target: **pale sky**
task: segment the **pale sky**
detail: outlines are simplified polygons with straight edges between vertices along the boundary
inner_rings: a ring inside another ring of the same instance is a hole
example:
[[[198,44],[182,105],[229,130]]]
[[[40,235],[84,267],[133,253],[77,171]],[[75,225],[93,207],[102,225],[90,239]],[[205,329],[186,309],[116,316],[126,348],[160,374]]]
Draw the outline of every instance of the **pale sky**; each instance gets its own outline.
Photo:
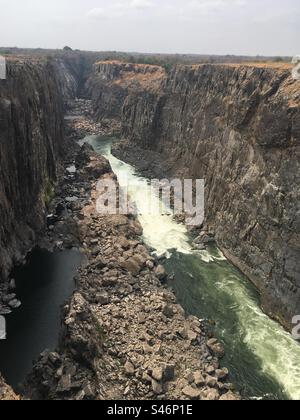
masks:
[[[108,50],[167,53],[222,54],[253,55],[300,55],[300,0],[294,0],[0,0],[0,46],[36,47],[47,48],[63,48],[66,44],[75,49],[102,51]]]

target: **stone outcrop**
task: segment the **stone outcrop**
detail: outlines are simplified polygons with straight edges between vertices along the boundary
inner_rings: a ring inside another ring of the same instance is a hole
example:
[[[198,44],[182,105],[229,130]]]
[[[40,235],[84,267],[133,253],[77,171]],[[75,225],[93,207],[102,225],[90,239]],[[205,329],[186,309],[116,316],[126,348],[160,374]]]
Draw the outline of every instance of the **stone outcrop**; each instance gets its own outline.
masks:
[[[123,79],[113,69],[98,67],[106,74],[112,74],[104,80],[110,92],[106,107],[117,101],[122,113],[123,137],[129,140],[114,151],[124,160],[139,156],[139,150],[148,150],[152,159],[162,164],[152,166],[163,174],[202,178],[206,179],[206,215],[204,232],[215,239],[225,253],[255,284],[261,291],[264,309],[271,315],[289,327],[293,316],[299,312],[300,304],[299,191],[300,163],[300,82],[293,80],[289,66],[272,65],[219,65],[179,66],[161,79],[156,89],[150,92],[137,84],[129,93],[124,88],[121,95],[114,96],[114,89],[119,89]],[[145,163],[145,159],[135,159],[135,164]]]

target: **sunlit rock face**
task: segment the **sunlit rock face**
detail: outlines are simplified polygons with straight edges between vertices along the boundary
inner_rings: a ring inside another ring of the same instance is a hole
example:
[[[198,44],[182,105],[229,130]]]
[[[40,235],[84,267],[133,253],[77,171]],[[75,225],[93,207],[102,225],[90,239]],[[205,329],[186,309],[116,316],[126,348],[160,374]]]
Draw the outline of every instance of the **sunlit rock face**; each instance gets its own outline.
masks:
[[[165,77],[165,70],[160,66],[136,64],[124,63],[116,61],[101,61],[94,64],[92,72],[86,84],[86,88],[93,100],[93,111],[96,119],[101,120],[106,118],[115,119],[120,119],[122,114],[122,109],[125,101],[129,94],[134,95],[143,92],[158,92]]]

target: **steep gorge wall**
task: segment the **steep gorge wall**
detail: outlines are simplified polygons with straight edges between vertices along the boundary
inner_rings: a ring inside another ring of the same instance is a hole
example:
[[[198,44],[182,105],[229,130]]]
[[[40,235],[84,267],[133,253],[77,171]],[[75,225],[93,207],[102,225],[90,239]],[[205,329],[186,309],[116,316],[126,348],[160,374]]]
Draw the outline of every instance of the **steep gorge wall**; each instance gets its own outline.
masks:
[[[155,93],[160,87],[160,85],[165,76],[165,70],[158,66],[123,63],[115,61],[109,61],[107,62],[98,62],[94,64],[93,69],[86,85],[86,88],[93,101],[93,110],[94,116],[97,120],[108,119],[121,119],[123,105],[127,97],[131,95],[135,96],[137,92]]]
[[[219,245],[227,255],[260,289],[265,310],[290,328],[292,316],[300,313],[300,193],[299,189],[300,173],[300,82],[292,79],[290,69],[283,66],[202,65],[178,67],[168,75],[161,78],[156,88],[151,90],[138,86],[125,94],[125,98],[111,97],[114,88],[124,82],[116,75],[106,82],[111,95],[105,107],[117,100],[122,111],[123,136],[130,140],[131,148],[138,147],[156,151],[165,158],[165,164],[172,168],[171,173],[183,176],[202,178],[206,179],[206,212],[205,229],[214,234]]]
[[[68,108],[70,102],[85,92],[85,83],[91,73],[93,64],[96,59],[95,55],[91,53],[67,52],[51,56],[43,55],[34,57],[29,55],[19,56],[11,56],[7,61],[7,80],[0,80],[0,239],[0,281],[6,277],[13,263],[21,257],[30,247],[34,242],[35,235],[45,224],[45,204],[50,200],[61,158],[65,155],[64,128],[64,115]]]
[[[66,107],[68,107],[69,102],[73,100],[77,97],[90,97],[91,93],[89,89],[87,89],[86,84],[93,72],[93,66],[96,60],[96,54],[85,52],[75,52],[71,51],[51,57],[51,61],[55,69],[59,81],[61,96],[62,94]]]
[[[0,282],[6,278],[12,265],[31,247],[35,239],[35,235],[45,225],[45,206],[51,196],[52,188],[57,176],[57,169],[63,149],[63,106],[60,85],[56,70],[47,60],[37,59],[20,59],[16,58],[8,60],[6,80],[0,80]]]

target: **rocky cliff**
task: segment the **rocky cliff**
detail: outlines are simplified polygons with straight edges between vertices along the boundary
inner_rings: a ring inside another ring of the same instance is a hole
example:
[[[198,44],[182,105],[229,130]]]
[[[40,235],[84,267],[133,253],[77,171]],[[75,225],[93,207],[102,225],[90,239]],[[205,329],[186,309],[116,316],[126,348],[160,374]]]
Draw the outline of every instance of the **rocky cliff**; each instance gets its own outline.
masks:
[[[66,52],[62,54],[58,54],[51,57],[52,62],[59,80],[61,96],[62,95],[66,106],[72,105],[72,101],[77,97],[88,97],[92,94],[86,87],[86,83],[89,79],[91,74],[93,74],[93,66],[96,60],[96,54],[85,52],[72,52]]]
[[[165,76],[165,72],[163,68],[158,66],[123,63],[115,61],[97,62],[93,67],[93,71],[88,80],[86,87],[93,101],[93,110],[94,116],[98,121],[104,118],[115,119],[120,119],[122,114],[122,109],[124,102],[128,96],[137,92],[146,92],[150,95],[156,92]]]
[[[109,116],[110,107],[122,109],[123,137],[129,139],[130,143],[119,150],[124,157],[128,150],[139,148],[158,152],[170,174],[206,179],[206,217],[204,230],[214,235],[219,245],[230,259],[252,280],[261,292],[265,310],[289,327],[292,317],[300,311],[300,226],[299,211],[300,195],[298,186],[300,177],[300,82],[292,79],[289,65],[219,65],[179,66],[167,75],[162,73],[154,89],[145,88],[138,83],[134,84],[135,70],[131,69],[130,77],[132,89],[128,91],[124,86],[123,79],[113,66],[98,64],[98,78],[102,78],[106,84],[105,91],[100,87],[101,97],[94,93],[95,107],[101,100]],[[104,97],[106,90],[110,94]]]
[[[59,157],[63,149],[63,106],[60,91],[60,84],[53,66],[48,60],[44,59],[15,58],[8,61],[7,68],[7,80],[0,80],[0,281],[6,278],[12,265],[31,247],[34,242],[36,233],[45,225],[45,206],[51,198],[53,185],[56,179]]]

